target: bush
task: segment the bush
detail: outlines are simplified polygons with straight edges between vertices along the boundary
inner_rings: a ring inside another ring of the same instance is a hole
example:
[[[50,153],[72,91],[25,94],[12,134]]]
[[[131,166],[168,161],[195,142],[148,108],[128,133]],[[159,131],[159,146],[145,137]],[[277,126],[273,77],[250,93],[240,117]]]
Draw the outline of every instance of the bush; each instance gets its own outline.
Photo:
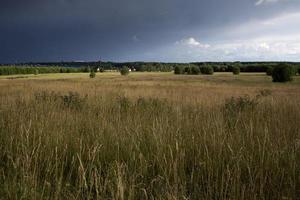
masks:
[[[121,75],[125,76],[129,74],[129,68],[125,66],[124,65],[120,71]]]
[[[183,67],[179,66],[175,66],[174,70],[174,74],[184,74],[184,70]]]
[[[91,71],[89,76],[91,77],[89,78],[95,78],[96,74],[93,70]]]
[[[196,75],[200,74],[200,70],[198,66],[196,65],[190,64],[190,65],[185,67],[181,67],[181,69],[177,69],[179,73],[184,74],[192,75]]]
[[[232,68],[232,71],[234,75],[239,75],[240,73],[240,66],[236,65],[235,64]]]
[[[272,76],[273,68],[274,67],[269,66],[268,68],[267,66],[266,73],[268,76]]]
[[[191,70],[192,69],[188,66],[184,68],[184,72],[187,74],[192,74]]]
[[[220,72],[226,72],[228,68],[227,66],[224,66],[220,68]]]
[[[190,70],[192,72],[190,73],[196,75],[200,74],[200,70],[198,66],[192,66]]]
[[[105,71],[104,68],[100,67],[102,68],[99,68],[99,72],[102,73],[106,72]]]
[[[296,75],[295,74],[295,70],[293,66],[286,64],[279,64],[278,66],[274,67],[272,74],[273,82],[285,82],[292,81],[292,76]]]
[[[201,73],[204,74],[212,75],[214,72],[213,68],[209,65],[204,65],[206,66],[202,66],[200,69]]]
[[[36,68],[34,75],[38,75],[39,74],[39,70],[37,69]]]
[[[220,70],[220,66],[216,65],[211,66],[213,67],[214,72],[219,72]]]

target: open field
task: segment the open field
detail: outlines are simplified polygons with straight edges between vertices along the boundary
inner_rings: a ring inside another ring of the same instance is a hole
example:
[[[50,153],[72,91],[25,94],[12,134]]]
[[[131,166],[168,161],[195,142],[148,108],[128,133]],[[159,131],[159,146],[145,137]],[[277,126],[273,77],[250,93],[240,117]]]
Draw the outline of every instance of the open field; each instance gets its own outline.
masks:
[[[298,199],[300,194],[300,76],[295,77],[292,83],[272,83],[271,78],[264,74],[244,73],[235,77],[230,73],[216,73],[212,76],[206,75],[183,75],[177,76],[170,73],[132,73],[128,76],[121,76],[117,73],[98,73],[95,79],[90,79],[87,73],[51,74],[0,76],[0,199],[250,199]]]

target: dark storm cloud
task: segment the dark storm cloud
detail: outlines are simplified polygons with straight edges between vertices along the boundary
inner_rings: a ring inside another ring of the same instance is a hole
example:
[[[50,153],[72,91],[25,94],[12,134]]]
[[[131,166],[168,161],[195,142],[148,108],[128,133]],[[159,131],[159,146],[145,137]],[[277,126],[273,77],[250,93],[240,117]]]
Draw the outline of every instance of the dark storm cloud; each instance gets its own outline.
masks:
[[[70,60],[95,60],[99,59],[112,60],[132,60],[155,59],[146,55],[172,44],[183,38],[197,35],[203,40],[210,41],[217,39],[222,39],[218,35],[224,28],[237,25],[254,18],[261,19],[268,18],[279,13],[290,12],[299,8],[299,3],[294,0],[270,0],[260,2],[253,0],[205,0],[125,0],[25,0],[3,0],[0,7],[0,62]],[[171,55],[165,55],[163,60],[175,60]]]

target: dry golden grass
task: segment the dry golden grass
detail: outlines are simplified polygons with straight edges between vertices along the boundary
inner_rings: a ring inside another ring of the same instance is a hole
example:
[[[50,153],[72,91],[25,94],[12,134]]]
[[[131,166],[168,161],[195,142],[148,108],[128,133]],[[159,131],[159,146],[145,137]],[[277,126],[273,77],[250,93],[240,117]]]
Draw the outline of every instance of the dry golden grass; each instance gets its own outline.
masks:
[[[297,199],[300,193],[300,80],[297,76],[293,83],[277,84],[271,82],[271,78],[261,74],[243,74],[236,76],[226,73],[220,73],[213,76],[177,76],[170,73],[132,73],[127,78],[116,73],[97,74],[96,79],[90,79],[88,74],[60,74],[31,76],[12,79],[0,76],[0,198],[7,199]],[[263,92],[263,96],[255,97]]]

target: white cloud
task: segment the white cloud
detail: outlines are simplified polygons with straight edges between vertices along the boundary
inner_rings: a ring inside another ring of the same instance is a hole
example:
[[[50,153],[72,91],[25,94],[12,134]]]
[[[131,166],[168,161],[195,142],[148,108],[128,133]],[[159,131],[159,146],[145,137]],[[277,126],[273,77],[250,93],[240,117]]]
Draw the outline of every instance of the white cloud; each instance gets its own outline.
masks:
[[[234,41],[227,43],[216,44],[212,48],[213,53],[218,53],[225,58],[229,56],[233,58],[245,60],[272,60],[297,59],[300,55],[300,40],[296,39],[287,40],[283,40],[279,38],[272,38],[268,39],[257,39],[238,41]]]
[[[270,49],[270,45],[268,43],[264,42],[262,43],[260,43],[259,48],[265,49],[268,50]]]
[[[202,38],[201,33],[193,33],[193,37],[183,39],[176,42],[176,45],[166,47],[155,55],[158,57],[161,55],[166,55],[179,62],[204,61],[287,61],[300,61],[300,12],[290,12],[281,14],[268,19],[252,19],[249,21],[239,25],[231,26],[216,32],[210,37],[205,37],[205,43],[201,42],[195,38]]]
[[[294,24],[299,24],[300,14],[300,12],[296,12],[292,13],[287,13],[274,17],[270,19],[264,20],[261,23],[261,24],[266,25],[271,25],[286,26],[286,28],[290,28],[294,26],[296,25]]]
[[[278,41],[285,41],[295,39],[299,40],[300,34],[300,12],[296,12],[292,13],[287,13],[275,16],[271,18],[267,19],[253,19],[249,21],[238,26],[233,26],[227,27],[225,30],[224,29],[220,38],[226,38],[226,40],[248,40],[259,39],[263,42],[268,40],[270,43]]]
[[[209,61],[296,61],[300,62],[300,34],[298,35],[291,35],[283,37],[278,36],[274,37],[249,38],[241,39],[232,38],[228,40],[219,40],[210,43],[209,48],[197,48],[200,43],[195,40],[187,40],[187,39],[176,42],[176,45],[167,46],[161,49],[156,49],[151,56],[147,55],[149,60],[154,60],[158,58],[163,61],[167,61],[171,58],[177,62],[186,62]]]
[[[191,37],[190,38],[182,39],[181,41],[177,41],[176,44],[187,45],[185,46],[194,47],[204,48],[208,48],[211,46],[208,44],[203,44],[196,40],[195,38]]]
[[[254,4],[257,6],[263,4],[265,0],[259,0]]]
[[[286,0],[259,0],[254,4],[257,6],[258,6],[263,4],[274,3],[281,1],[288,1]]]
[[[223,30],[222,35],[210,39],[210,45],[201,43],[194,38],[193,37],[182,40],[176,43],[181,45],[175,50],[179,53],[175,55],[183,61],[187,61],[191,60],[196,61],[202,60],[211,61],[234,61],[238,60],[245,61],[251,61],[258,60],[256,61],[276,60],[281,61],[285,60],[296,61],[300,61],[300,12],[288,13],[276,16],[266,20],[255,19],[236,27],[230,27],[226,30]],[[196,47],[202,47],[200,48],[194,48]]]
[[[242,43],[247,46],[255,45],[262,49],[271,51],[275,52],[274,48],[278,48],[279,43],[281,48],[275,51],[277,52],[281,51],[283,57],[285,53],[290,54],[291,51],[295,52],[295,47],[297,50],[300,43],[300,12],[296,12],[294,13],[288,13],[282,14],[266,20],[261,20],[259,19],[250,21],[237,27],[231,27],[223,34],[227,37],[229,41],[233,41],[233,43]]]

